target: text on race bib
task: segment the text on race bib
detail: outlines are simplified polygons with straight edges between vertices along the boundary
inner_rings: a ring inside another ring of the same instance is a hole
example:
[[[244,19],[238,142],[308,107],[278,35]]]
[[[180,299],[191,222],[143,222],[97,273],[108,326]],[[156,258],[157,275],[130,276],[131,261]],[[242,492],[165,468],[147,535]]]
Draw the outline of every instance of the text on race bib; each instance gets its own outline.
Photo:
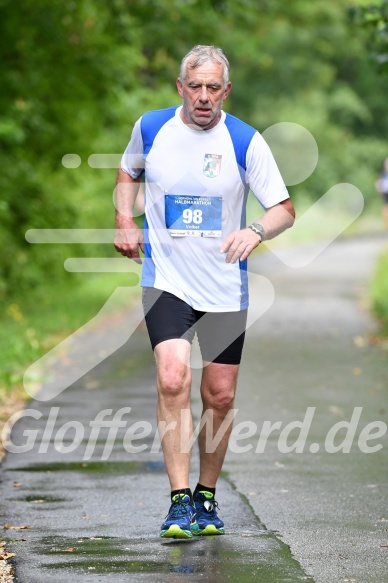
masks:
[[[166,226],[169,232],[172,237],[194,236],[205,237],[221,237],[222,225],[222,197],[214,196],[199,196],[171,195],[167,194],[165,197],[165,216]]]

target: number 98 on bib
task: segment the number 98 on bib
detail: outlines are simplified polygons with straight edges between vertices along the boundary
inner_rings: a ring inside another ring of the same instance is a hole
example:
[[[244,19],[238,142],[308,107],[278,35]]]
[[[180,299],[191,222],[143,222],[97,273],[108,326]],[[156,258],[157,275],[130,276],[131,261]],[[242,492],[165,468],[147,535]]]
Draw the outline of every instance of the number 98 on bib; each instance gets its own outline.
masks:
[[[172,237],[194,236],[205,237],[221,237],[222,225],[222,197],[214,196],[199,196],[171,195],[167,194],[165,197],[165,216],[166,226],[169,232]]]

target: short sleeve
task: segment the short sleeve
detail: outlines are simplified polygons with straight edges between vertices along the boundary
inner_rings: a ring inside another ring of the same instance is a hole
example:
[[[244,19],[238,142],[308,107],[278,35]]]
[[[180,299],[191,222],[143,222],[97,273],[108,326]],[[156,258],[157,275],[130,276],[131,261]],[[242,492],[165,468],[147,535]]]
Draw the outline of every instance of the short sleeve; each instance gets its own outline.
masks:
[[[132,133],[130,141],[121,159],[121,167],[123,171],[130,175],[133,179],[137,179],[141,175],[144,170],[143,147],[143,142],[141,132],[141,117],[135,124]]]
[[[268,145],[260,133],[256,132],[252,139],[248,148],[246,158],[247,166],[245,179],[253,193],[260,203],[265,209],[273,206],[289,198],[288,192],[281,175],[272,153]]]

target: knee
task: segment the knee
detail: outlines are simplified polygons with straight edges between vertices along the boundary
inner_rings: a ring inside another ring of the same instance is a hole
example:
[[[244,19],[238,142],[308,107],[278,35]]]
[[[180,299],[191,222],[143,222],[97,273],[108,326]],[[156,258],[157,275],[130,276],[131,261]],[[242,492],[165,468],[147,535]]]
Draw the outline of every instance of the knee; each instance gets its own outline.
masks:
[[[204,399],[206,406],[212,409],[220,412],[229,410],[233,407],[234,401],[234,389],[230,387],[219,387],[208,390],[206,396],[204,394]]]
[[[168,368],[158,371],[158,388],[160,396],[166,399],[175,399],[179,397],[185,398],[189,395],[191,378],[189,369],[186,367],[180,367],[178,368]]]
[[[213,399],[213,409],[221,411],[226,411],[230,410],[233,406],[234,400],[234,394],[230,392],[224,392],[215,396]]]

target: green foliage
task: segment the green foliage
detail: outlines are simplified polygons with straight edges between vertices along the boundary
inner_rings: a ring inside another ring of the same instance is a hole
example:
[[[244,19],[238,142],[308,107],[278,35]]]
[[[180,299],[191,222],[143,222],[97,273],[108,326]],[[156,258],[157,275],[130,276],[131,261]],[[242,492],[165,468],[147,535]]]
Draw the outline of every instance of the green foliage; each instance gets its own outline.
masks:
[[[117,286],[131,286],[131,278],[125,274],[82,274],[76,287],[72,280],[57,282],[48,281],[37,289],[35,294],[20,296],[10,302],[6,302],[0,329],[0,406],[2,391],[22,384],[25,365],[35,361],[66,337],[84,325],[98,313]],[[133,297],[139,294],[139,287],[133,287]],[[123,306],[117,305],[117,312],[123,311]]]
[[[380,322],[381,323],[382,331],[388,337],[388,248],[380,257],[377,264],[373,279],[371,284],[370,295],[372,303],[372,308],[375,315]]]
[[[351,15],[357,23],[365,28],[368,32],[369,40],[368,44],[371,56],[378,68],[381,72],[388,73],[388,0],[382,0],[372,3],[363,1],[360,6],[353,6],[350,11]]]

